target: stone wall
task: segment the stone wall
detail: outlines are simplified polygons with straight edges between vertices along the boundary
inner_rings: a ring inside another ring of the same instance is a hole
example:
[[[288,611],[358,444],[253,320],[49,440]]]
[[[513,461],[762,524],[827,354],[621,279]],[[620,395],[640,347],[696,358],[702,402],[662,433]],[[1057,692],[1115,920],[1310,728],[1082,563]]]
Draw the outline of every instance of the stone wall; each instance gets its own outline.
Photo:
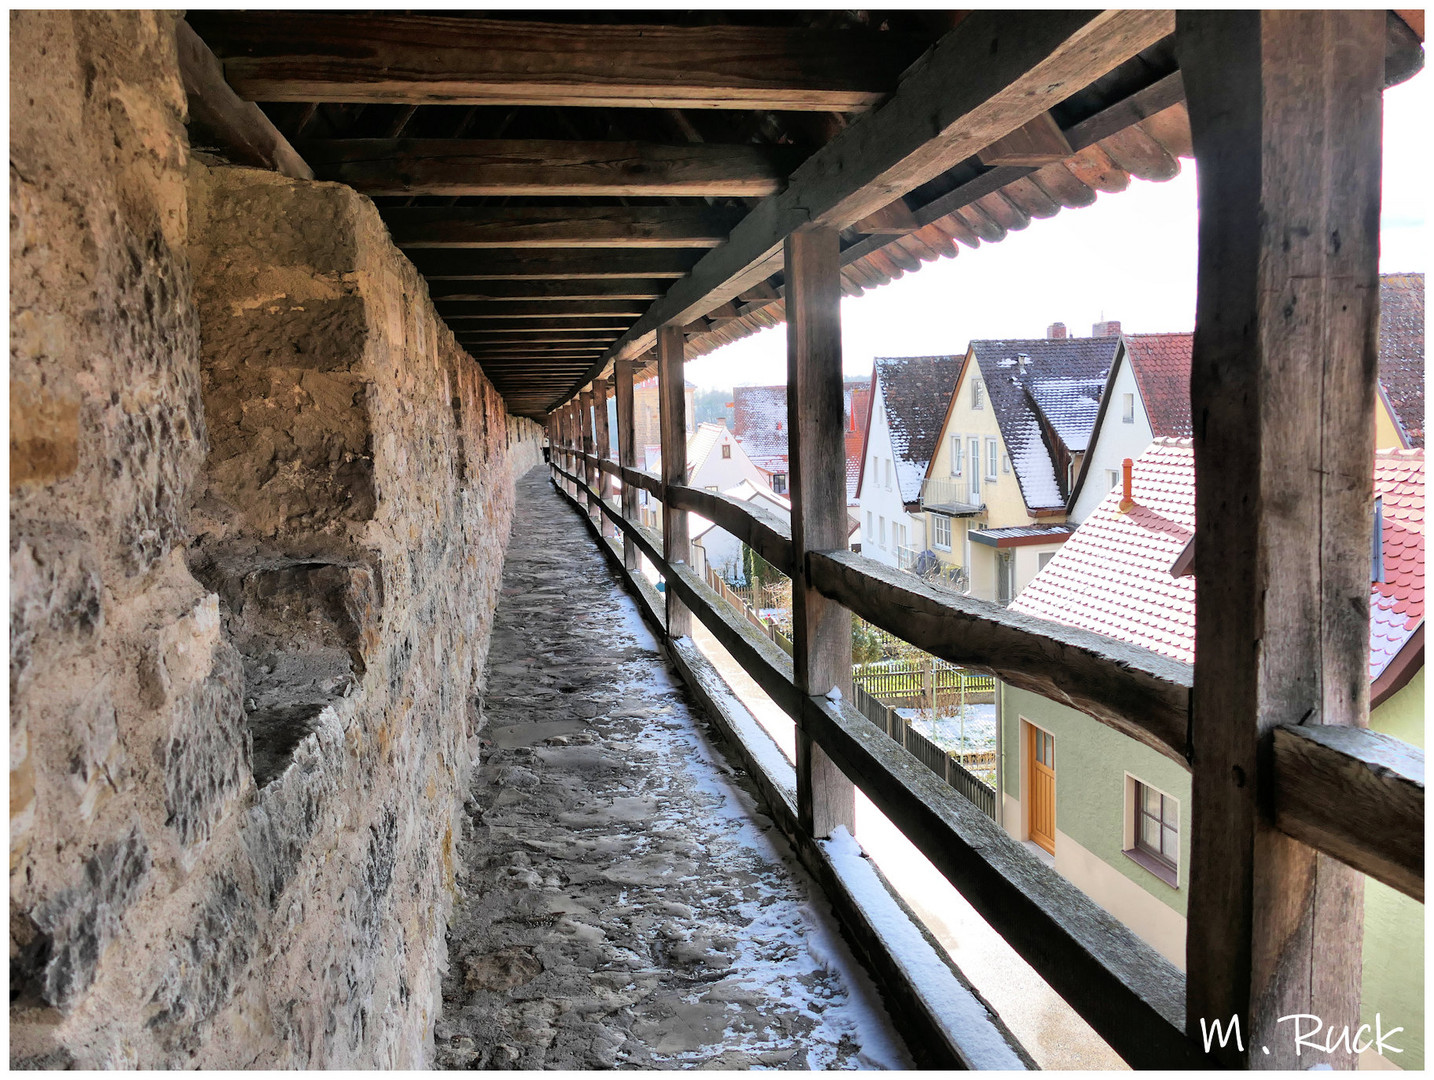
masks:
[[[170,14],[52,12],[12,14],[11,665],[11,1064],[254,1067],[418,1066],[428,1060],[453,880],[452,824],[481,723],[477,698],[512,505],[513,478],[540,460],[538,427],[506,415],[501,400],[434,316],[421,281],[389,242],[373,205],[345,188],[190,160]]]

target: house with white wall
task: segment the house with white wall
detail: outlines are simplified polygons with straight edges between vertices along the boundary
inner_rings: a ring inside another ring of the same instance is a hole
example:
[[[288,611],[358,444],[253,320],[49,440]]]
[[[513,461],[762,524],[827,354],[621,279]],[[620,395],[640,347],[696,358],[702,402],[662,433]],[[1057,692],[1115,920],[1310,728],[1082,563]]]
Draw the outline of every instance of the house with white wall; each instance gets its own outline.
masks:
[[[871,379],[870,412],[856,484],[856,507],[861,527],[861,553],[886,565],[911,569],[929,545],[920,505],[921,484],[938,439],[940,427],[962,363],[962,356],[876,357]]]
[[[768,474],[752,462],[741,444],[723,422],[702,422],[687,439],[687,486],[717,493],[736,487],[745,482],[764,490],[769,490]],[[661,524],[660,505],[656,499],[639,498],[645,524],[657,529]],[[661,475],[661,445],[650,445],[643,448],[643,468],[654,475]]]

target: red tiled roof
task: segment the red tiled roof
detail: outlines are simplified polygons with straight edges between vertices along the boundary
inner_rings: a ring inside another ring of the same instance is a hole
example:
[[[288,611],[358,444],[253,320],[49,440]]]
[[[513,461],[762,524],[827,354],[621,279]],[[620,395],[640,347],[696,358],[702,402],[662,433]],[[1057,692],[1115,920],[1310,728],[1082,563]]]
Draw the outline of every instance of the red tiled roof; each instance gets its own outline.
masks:
[[[1193,535],[1195,483],[1193,455],[1190,440],[1158,439],[1132,466],[1132,492],[1136,505],[1126,514],[1119,510],[1122,493],[1118,488],[1111,493],[1012,602],[1012,609],[1134,643],[1183,662],[1193,662],[1195,638],[1195,577],[1173,577],[1171,568]],[[1422,450],[1380,451],[1373,476],[1375,493],[1382,498],[1384,519],[1383,546],[1385,581],[1372,584],[1370,680],[1377,680],[1423,623],[1423,563],[1424,471]]]
[[[1379,451],[1375,465],[1375,494],[1381,497],[1383,512],[1383,547],[1384,581],[1372,585],[1370,679],[1377,678],[1423,623],[1424,592],[1424,463],[1422,450]]]
[[[1125,338],[1129,358],[1153,433],[1156,437],[1187,438],[1192,435],[1190,412],[1190,380],[1193,333],[1127,334]]]
[[[1379,381],[1411,446],[1424,447],[1424,275],[1420,273],[1380,275],[1380,306]]]
[[[785,385],[772,386],[736,386],[733,391],[734,415],[733,432],[750,458],[761,468],[769,472],[786,472],[788,463],[787,414],[787,389]]]

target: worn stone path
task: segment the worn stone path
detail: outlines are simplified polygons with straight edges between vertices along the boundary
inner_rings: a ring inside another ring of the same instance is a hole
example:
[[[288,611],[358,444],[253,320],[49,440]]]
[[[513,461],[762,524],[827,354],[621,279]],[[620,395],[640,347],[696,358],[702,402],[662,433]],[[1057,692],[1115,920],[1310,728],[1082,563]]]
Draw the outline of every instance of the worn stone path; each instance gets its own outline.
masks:
[[[870,984],[842,941],[821,895],[757,805],[745,777],[712,749],[713,733],[696,712],[578,517],[538,468],[521,480],[488,670],[482,766],[475,773],[459,846],[459,899],[453,911],[442,1016],[436,1024],[436,1064],[451,1068],[907,1068],[911,1064]]]

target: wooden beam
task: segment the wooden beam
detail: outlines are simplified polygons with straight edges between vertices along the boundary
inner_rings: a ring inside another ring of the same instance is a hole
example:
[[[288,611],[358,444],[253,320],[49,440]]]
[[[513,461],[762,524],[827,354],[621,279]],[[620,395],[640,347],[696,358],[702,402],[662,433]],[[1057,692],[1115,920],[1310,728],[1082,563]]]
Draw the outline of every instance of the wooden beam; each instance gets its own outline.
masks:
[[[869,107],[888,93],[903,69],[931,42],[927,36],[860,30],[818,30],[772,26],[589,25],[405,15],[295,14],[268,12],[262,14],[204,13],[195,20],[224,56],[227,77],[254,100],[649,108],[848,111]]]
[[[989,166],[1018,166],[1039,167],[1061,161],[1072,153],[1072,148],[1056,122],[1048,111],[1033,118],[980,151],[978,157],[982,164]]]
[[[657,339],[657,354],[659,389],[659,418],[662,453],[662,478],[665,486],[686,485],[686,463],[685,357],[685,342],[680,325],[660,329]],[[686,565],[690,560],[688,514],[666,503],[663,508],[663,553],[669,566]],[[691,615],[670,587],[667,591],[667,629],[669,638],[685,637],[691,634]]]
[[[429,207],[385,209],[382,214],[395,244],[402,248],[571,248],[592,247],[711,248],[723,243],[745,213],[744,209],[702,205],[698,206],[577,206]]]
[[[647,305],[639,301],[611,300],[569,300],[556,298],[549,300],[490,300],[476,301],[440,299],[434,301],[435,310],[448,322],[455,319],[516,320],[520,319],[532,321],[551,319],[555,317],[598,317],[635,319],[641,315]]]
[[[625,521],[636,522],[639,515],[638,488],[628,481],[636,466],[634,399],[634,361],[625,360],[615,364],[614,379],[618,432],[620,478],[622,482],[621,513]],[[623,530],[623,563],[626,570],[637,571],[640,562],[638,550],[626,530]]]
[[[1407,743],[1366,728],[1336,725],[1281,726],[1273,732],[1275,823],[1284,833],[1424,903],[1424,754]]]
[[[608,316],[565,316],[502,318],[442,313],[442,317],[458,334],[495,333],[543,333],[566,330],[589,331],[612,331],[619,332],[625,329],[631,322]]]
[[[785,236],[810,221],[841,229],[871,214],[1030,120],[1171,32],[1174,20],[1170,11],[976,12],[965,19],[904,75],[893,98],[875,112],[861,117],[795,170],[785,191],[761,202],[733,232],[730,242],[706,254],[687,278],[675,285],[621,340],[608,357],[633,356],[650,348],[658,325],[689,323],[715,304],[734,298],[768,276],[765,264],[780,252]]]
[[[947,661],[985,673],[1084,713],[1188,767],[1189,690],[1193,676],[1190,666],[1105,636],[1016,613],[995,604],[931,587],[906,573],[845,550],[807,554],[813,585],[864,619]]]
[[[201,145],[209,137],[235,161],[241,164],[271,169],[291,178],[313,180],[312,170],[256,104],[240,97],[226,80],[219,61],[186,21],[182,19],[176,23],[176,41],[181,79],[189,105],[189,123],[194,132],[193,142]]]
[[[677,509],[698,513],[746,544],[782,573],[790,577],[794,572],[794,565],[790,525],[774,513],[750,502],[742,502],[725,495],[685,486],[671,486],[667,488],[668,503]]]
[[[597,501],[593,490],[596,482],[596,470],[593,463],[595,451],[594,407],[596,395],[591,391],[586,391],[578,396],[580,428],[582,440],[582,452],[584,456],[584,467],[583,472],[586,489],[585,495],[589,516],[593,515]]]
[[[436,139],[345,139],[307,142],[302,146],[307,159],[322,178],[344,183],[367,195],[515,196],[662,196],[761,197],[777,191],[800,159],[800,151],[776,145],[668,144],[610,141]]]
[[[788,444],[794,576],[792,580],[794,671],[796,687],[803,695],[851,694],[852,613],[819,591],[812,583],[804,553],[813,550],[846,549],[849,530],[847,524],[840,307],[841,293],[837,230],[817,226],[798,230],[786,238],[785,251],[788,302],[787,367]],[[855,834],[855,787],[799,724],[795,748],[799,822],[811,837],[824,837],[840,826]]]
[[[594,440],[595,444],[598,496],[600,503],[606,504],[612,495],[611,450],[611,439],[607,406],[609,383],[604,378],[593,381]],[[605,516],[600,516],[598,524],[603,536],[616,535]]]
[[[696,253],[680,250],[646,249],[607,251],[576,249],[572,252],[478,251],[415,249],[408,254],[416,269],[431,281],[452,280],[490,281],[501,280],[562,281],[569,280],[675,279],[682,277],[697,260]]]
[[[461,344],[474,346],[478,348],[505,346],[526,346],[552,344],[562,346],[591,346],[596,348],[609,343],[616,338],[614,333],[575,331],[551,331],[515,332],[510,331],[499,333],[459,332],[454,335]]]
[[[657,279],[633,280],[611,280],[589,279],[546,281],[514,279],[489,281],[459,280],[428,282],[429,296],[436,302],[460,301],[478,303],[520,300],[566,304],[572,301],[653,301],[661,296],[671,282]]]
[[[1333,1032],[1360,1024],[1362,885],[1356,872],[1276,829],[1272,812],[1274,728],[1290,724],[1366,725],[1368,707],[1370,469],[1374,448],[1384,11],[1179,12],[1176,39],[1198,167],[1200,217],[1197,298],[1191,387],[1200,549],[1220,552],[1220,572],[1198,575],[1193,718],[1192,846],[1188,923],[1188,1023],[1240,1017],[1245,1045],[1215,1051],[1227,1065],[1245,1068],[1355,1067],[1347,1044],[1328,1056],[1299,1050],[1282,1016],[1314,1014]]]

